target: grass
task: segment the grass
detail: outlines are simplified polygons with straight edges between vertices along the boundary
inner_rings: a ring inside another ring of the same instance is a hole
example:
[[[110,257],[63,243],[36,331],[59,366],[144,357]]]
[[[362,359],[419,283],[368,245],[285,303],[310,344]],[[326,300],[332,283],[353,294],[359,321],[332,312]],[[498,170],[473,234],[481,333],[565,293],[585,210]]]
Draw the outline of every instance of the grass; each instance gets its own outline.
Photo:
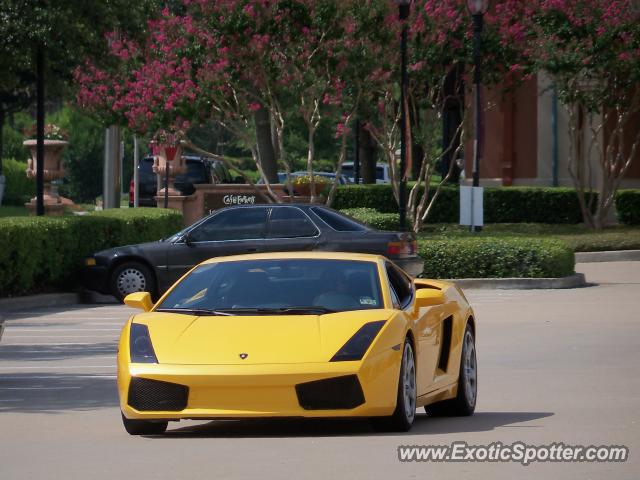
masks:
[[[453,224],[434,224],[425,226],[419,237],[426,240],[431,239],[439,239],[453,237],[468,237],[472,236],[501,238],[506,237],[535,238],[555,238],[565,241],[575,252],[640,249],[640,226],[612,226],[600,231],[593,231],[582,225],[528,224],[487,224],[480,233],[471,233],[468,228]]]

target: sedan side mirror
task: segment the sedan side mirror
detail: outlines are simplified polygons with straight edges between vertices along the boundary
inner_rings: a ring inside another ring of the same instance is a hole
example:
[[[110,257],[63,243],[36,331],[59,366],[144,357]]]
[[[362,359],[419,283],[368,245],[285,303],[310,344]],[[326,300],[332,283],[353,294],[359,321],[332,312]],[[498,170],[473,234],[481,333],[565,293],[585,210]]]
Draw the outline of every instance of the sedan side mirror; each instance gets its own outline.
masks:
[[[428,288],[421,288],[416,291],[416,295],[415,304],[416,308],[420,308],[432,306],[441,305],[445,303],[445,299],[444,295],[442,291],[438,289]]]
[[[194,245],[193,244],[191,234],[192,233],[188,232],[183,236],[183,239],[186,245],[190,247]]]
[[[124,302],[127,306],[143,310],[145,312],[149,312],[153,306],[153,303],[149,292],[136,292],[128,295],[124,298]]]

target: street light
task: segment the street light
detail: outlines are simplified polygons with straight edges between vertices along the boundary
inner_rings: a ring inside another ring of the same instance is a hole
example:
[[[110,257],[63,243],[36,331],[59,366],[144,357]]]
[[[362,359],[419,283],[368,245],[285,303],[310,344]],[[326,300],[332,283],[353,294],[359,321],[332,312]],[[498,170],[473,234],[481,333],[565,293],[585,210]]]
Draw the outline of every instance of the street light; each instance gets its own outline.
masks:
[[[489,7],[490,0],[467,0],[467,7],[472,17],[473,21],[474,53],[474,73],[473,77],[474,91],[475,116],[474,135],[473,164],[473,187],[479,187],[479,170],[483,147],[482,117],[481,98],[481,63],[482,59],[481,44],[481,35],[483,28],[483,17]],[[476,226],[473,213],[474,209],[472,200],[471,216],[472,214],[472,230],[476,231],[482,228]],[[472,193],[472,199],[476,196]]]
[[[401,43],[400,47],[401,53],[401,96],[400,100],[401,116],[400,123],[401,121],[401,149],[400,172],[399,199],[399,216],[400,230],[406,230],[406,199],[407,181],[406,177],[407,151],[407,137],[408,131],[406,105],[406,92],[408,83],[407,72],[407,33],[408,29],[406,20],[409,16],[411,0],[395,0],[399,10],[399,18],[402,23]]]

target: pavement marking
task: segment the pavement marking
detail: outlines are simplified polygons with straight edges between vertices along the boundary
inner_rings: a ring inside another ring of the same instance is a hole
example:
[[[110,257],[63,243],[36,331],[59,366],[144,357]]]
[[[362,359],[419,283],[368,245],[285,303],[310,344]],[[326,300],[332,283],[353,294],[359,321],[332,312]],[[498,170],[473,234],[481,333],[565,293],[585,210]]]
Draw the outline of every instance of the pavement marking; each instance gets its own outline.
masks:
[[[41,343],[37,343],[29,342],[25,343],[11,342],[11,343],[3,341],[3,345],[18,345],[49,346],[72,345],[76,345],[91,346],[95,343],[79,342],[63,342]],[[115,346],[117,342],[114,339],[113,345]],[[108,336],[103,338],[112,338],[114,337]],[[50,337],[39,337],[42,338],[52,338]],[[91,336],[90,338],[96,338]],[[28,338],[33,338],[32,336]]]
[[[7,335],[6,339],[17,338],[48,339],[65,338],[114,338],[114,335],[50,335],[13,335],[10,331],[6,333]]]
[[[52,376],[29,375],[25,375],[21,376],[13,375],[9,377],[0,375],[0,380],[6,381],[11,380],[21,381],[28,380],[28,381],[35,380],[53,380]],[[109,374],[80,374],[80,378],[117,378],[117,375]],[[73,377],[78,375],[67,375]]]
[[[77,389],[81,389],[84,387],[76,386],[67,386],[63,387],[3,387],[2,390],[66,390]]]
[[[65,369],[89,369],[94,368],[98,369],[105,368],[114,369],[117,367],[114,365],[78,365],[74,366],[56,365],[40,365],[36,366],[14,366],[8,367],[0,366],[0,370],[8,371],[15,370],[40,370],[44,368]]]
[[[91,329],[81,328],[63,328],[53,327],[37,329],[27,328],[22,327],[19,325],[13,325],[9,327],[8,326],[7,331],[13,331],[19,328],[21,332],[60,332],[88,331],[120,331],[121,329],[114,328],[110,329],[106,328]]]

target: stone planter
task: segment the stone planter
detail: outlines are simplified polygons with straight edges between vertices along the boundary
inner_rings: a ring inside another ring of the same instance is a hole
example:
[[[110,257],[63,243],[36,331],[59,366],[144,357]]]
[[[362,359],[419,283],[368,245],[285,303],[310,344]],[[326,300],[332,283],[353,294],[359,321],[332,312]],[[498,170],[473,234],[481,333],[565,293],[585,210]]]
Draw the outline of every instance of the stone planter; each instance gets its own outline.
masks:
[[[62,215],[64,211],[64,206],[72,202],[59,196],[57,191],[57,187],[53,187],[51,182],[63,178],[65,174],[64,166],[62,162],[62,154],[69,142],[58,140],[44,140],[44,199],[45,213],[52,215]],[[37,141],[34,139],[23,141],[23,145],[27,147],[30,151],[31,156],[28,160],[26,174],[28,178],[36,179],[37,149]],[[31,213],[35,213],[36,205],[36,197],[26,204]]]
[[[171,152],[171,147],[163,145],[156,145],[154,148],[154,164],[152,168],[153,172],[159,176],[161,188],[158,193],[158,196],[164,196],[164,189],[166,170],[168,165],[169,173],[168,192],[169,196],[181,196],[180,192],[173,187],[176,176],[187,171],[186,162],[182,155],[182,146],[174,147],[175,151]],[[174,152],[173,160],[168,160],[171,156]]]

